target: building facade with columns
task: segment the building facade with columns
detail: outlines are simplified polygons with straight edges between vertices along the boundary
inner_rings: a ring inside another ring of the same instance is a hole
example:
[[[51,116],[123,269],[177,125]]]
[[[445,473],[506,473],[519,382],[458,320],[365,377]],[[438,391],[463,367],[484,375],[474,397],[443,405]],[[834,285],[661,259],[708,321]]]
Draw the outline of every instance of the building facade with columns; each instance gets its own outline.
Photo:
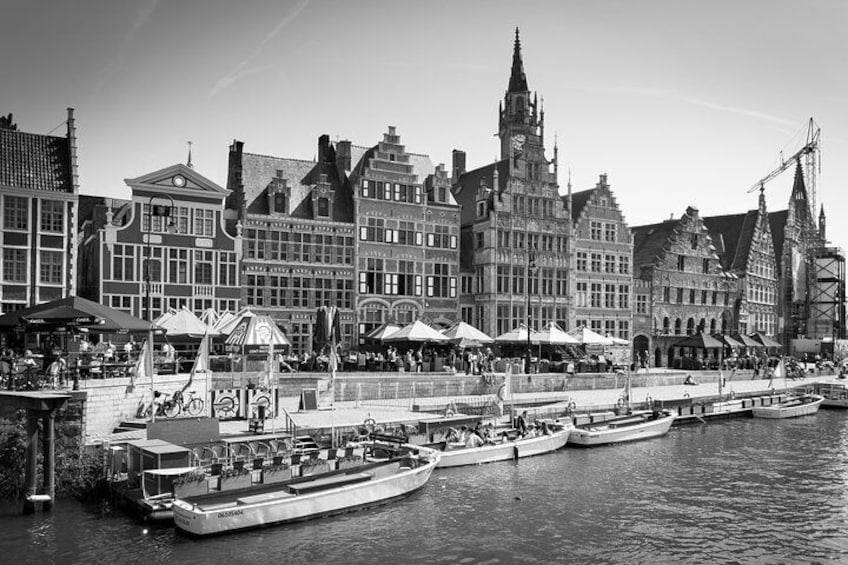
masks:
[[[0,276],[0,314],[69,296],[76,292],[76,228],[79,200],[77,165],[76,128],[73,108],[67,108],[66,135],[58,136],[30,133],[19,130],[11,114],[0,117],[0,212],[2,218],[3,266]]]
[[[210,308],[220,311],[238,311],[240,299],[239,265],[241,260],[241,243],[239,235],[225,228],[224,207],[228,191],[194,170],[191,165],[178,163],[125,181],[131,192],[130,201],[95,197],[82,197],[84,214],[80,219],[80,295],[144,319],[152,320],[170,309],[188,308],[198,315]]]

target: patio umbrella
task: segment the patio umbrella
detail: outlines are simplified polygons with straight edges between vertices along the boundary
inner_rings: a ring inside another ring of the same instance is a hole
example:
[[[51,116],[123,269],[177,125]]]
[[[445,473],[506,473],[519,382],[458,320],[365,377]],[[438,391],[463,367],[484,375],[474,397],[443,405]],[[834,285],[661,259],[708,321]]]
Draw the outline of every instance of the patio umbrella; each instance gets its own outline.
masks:
[[[690,347],[706,349],[719,349],[723,347],[723,343],[709,335],[699,332],[699,333],[691,335],[678,342],[677,342],[672,345],[679,347]]]
[[[554,322],[549,322],[536,337],[537,343],[549,345],[573,345],[580,344],[578,340],[563,330]],[[531,342],[535,340],[531,337]]]
[[[486,334],[475,327],[463,321],[460,321],[442,332],[451,342],[458,341],[464,338],[482,343],[492,343],[494,340]]]
[[[253,315],[250,310],[245,309],[240,313],[238,315],[228,311],[221,313],[218,319],[215,323],[213,327],[220,335],[229,335],[235,327],[242,315],[248,314]]]
[[[384,342],[400,342],[404,341],[417,342],[444,342],[449,340],[446,336],[419,320],[415,321],[383,339]]]
[[[758,348],[761,347],[765,347],[761,343],[743,334],[732,334],[733,339],[747,347],[754,347]]]
[[[744,344],[732,338],[731,336],[723,334],[713,334],[712,337],[723,343],[725,346],[733,348],[741,347],[745,347]]]
[[[114,309],[78,296],[71,296],[64,298],[8,313],[0,317],[0,329],[4,328],[9,329],[20,326],[39,326],[44,327],[51,326],[56,327],[68,325],[69,314],[81,320],[73,325],[104,333],[141,333],[156,329],[155,324],[135,317],[122,311]],[[89,322],[81,321],[85,318],[92,320]]]
[[[161,316],[156,321],[157,325],[164,329],[168,337],[182,337],[201,338],[206,335],[211,336],[216,336],[220,334],[216,330],[212,329],[192,312],[184,307],[177,311],[172,311]]]
[[[576,338],[581,344],[588,345],[613,345],[613,340],[595,332],[583,326],[580,327],[568,332],[571,336]]]
[[[336,374],[339,363],[337,345],[341,341],[340,318],[339,309],[335,306],[321,306],[316,313],[316,322],[314,332],[314,340],[320,347],[329,349],[328,356],[329,360],[328,365],[330,376],[329,388],[331,396],[331,406],[333,410],[331,426],[331,445],[336,448],[335,423],[334,391]]]
[[[754,340],[759,342],[763,346],[769,348],[777,348],[782,347],[781,344],[764,334],[760,332],[755,332],[749,336]]]
[[[528,334],[527,325],[522,324],[517,327],[509,331],[494,338],[495,342],[509,344],[526,344],[528,341]],[[539,343],[538,334],[535,330],[530,330],[530,342],[537,344]]]
[[[450,341],[460,349],[477,348],[483,347],[482,346],[481,342],[467,337],[463,337],[456,340],[452,340]]]
[[[238,320],[224,343],[241,348],[243,353],[262,352],[291,344],[270,316],[256,315],[251,312],[245,312]]]
[[[381,325],[365,335],[365,338],[380,341],[402,329],[400,325],[388,322]]]

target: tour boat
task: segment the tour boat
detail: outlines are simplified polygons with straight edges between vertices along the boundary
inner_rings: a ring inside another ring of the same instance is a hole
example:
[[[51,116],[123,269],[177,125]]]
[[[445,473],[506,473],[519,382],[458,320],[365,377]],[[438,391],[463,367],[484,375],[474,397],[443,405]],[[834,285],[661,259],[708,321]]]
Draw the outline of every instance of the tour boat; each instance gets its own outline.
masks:
[[[516,459],[553,452],[563,447],[566,443],[574,426],[570,424],[551,424],[548,433],[539,432],[531,437],[515,437],[511,440],[509,435],[504,435],[498,442],[486,444],[478,447],[465,447],[462,443],[443,442],[436,444],[430,444],[430,447],[440,450],[440,459],[437,465],[438,468],[454,467]]]
[[[652,411],[642,411],[614,418],[601,422],[578,425],[569,436],[567,443],[587,447],[641,440],[663,436],[667,434],[676,416],[669,411],[656,412]]]
[[[823,403],[824,399],[822,396],[811,394],[804,395],[790,398],[786,401],[766,406],[755,406],[752,410],[754,417],[765,418],[789,418],[815,414]]]
[[[383,504],[405,496],[420,488],[426,483],[439,460],[439,453],[428,448],[406,444],[374,441],[358,444],[365,447],[365,457],[358,465],[309,476],[297,476],[278,483],[175,500],[172,505],[175,528],[192,535],[202,536],[280,524],[342,513]]]

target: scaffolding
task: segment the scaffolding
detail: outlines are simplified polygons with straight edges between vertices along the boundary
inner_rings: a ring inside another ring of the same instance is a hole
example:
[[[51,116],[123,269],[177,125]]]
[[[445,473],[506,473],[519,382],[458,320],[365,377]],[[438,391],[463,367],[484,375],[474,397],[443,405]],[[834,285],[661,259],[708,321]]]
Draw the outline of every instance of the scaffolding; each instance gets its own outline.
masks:
[[[809,266],[811,267],[810,280],[807,332],[808,337],[816,339],[845,339],[846,335],[845,306],[845,256],[841,249],[834,247],[819,247],[809,251]]]

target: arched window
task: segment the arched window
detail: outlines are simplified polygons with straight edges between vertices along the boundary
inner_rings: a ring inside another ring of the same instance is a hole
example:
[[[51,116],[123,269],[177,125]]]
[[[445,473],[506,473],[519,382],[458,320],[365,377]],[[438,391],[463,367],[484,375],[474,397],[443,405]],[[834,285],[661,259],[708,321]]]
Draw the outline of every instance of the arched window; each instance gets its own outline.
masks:
[[[689,318],[687,322],[687,335],[690,335],[694,333],[695,329],[695,323],[694,318]]]
[[[680,335],[682,332],[682,321],[679,317],[675,320],[674,331],[675,335]]]
[[[286,195],[280,192],[274,193],[274,213],[286,213]]]
[[[715,335],[717,327],[717,323],[715,318],[712,318],[710,324],[710,333]]]
[[[698,325],[697,331],[700,332],[704,332],[706,328],[706,320],[703,318],[701,318]]]
[[[667,335],[670,331],[670,320],[668,317],[664,317],[663,322],[663,332]]]

